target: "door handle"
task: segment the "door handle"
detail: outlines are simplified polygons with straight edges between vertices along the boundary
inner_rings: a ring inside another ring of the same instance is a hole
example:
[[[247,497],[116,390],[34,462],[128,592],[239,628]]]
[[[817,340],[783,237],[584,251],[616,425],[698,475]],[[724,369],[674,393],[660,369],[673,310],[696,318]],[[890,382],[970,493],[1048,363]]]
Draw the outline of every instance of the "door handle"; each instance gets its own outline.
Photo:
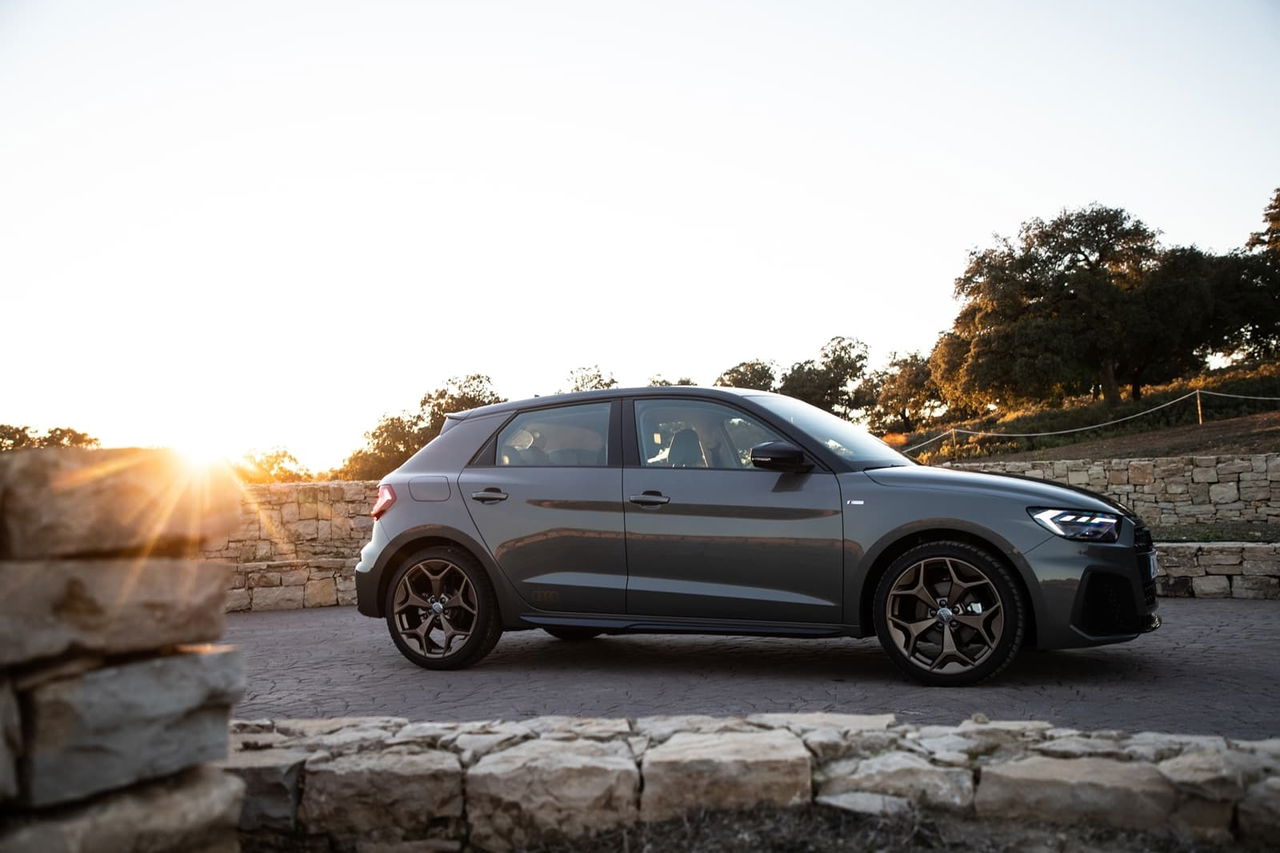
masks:
[[[490,503],[503,501],[508,498],[508,494],[495,487],[490,487],[483,490],[472,493],[471,498],[476,501],[484,503]]]
[[[649,490],[637,495],[630,496],[629,501],[640,506],[654,507],[666,504],[670,502],[670,498],[657,491]]]

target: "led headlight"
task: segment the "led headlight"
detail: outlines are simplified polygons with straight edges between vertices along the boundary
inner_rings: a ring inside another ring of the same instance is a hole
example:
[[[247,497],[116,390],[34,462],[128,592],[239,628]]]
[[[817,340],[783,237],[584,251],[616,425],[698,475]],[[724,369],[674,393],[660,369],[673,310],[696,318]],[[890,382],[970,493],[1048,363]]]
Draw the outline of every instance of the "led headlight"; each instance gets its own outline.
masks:
[[[1072,510],[1030,508],[1028,511],[1036,522],[1054,534],[1073,540],[1112,542],[1117,541],[1119,528],[1119,517],[1113,514],[1097,512],[1084,512]]]

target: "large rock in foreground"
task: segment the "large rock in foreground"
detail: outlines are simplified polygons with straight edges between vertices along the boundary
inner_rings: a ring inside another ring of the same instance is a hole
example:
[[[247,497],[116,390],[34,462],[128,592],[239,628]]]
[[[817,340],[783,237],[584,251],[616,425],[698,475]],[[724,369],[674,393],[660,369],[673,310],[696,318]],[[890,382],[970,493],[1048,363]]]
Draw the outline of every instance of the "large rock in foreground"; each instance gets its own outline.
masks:
[[[129,449],[94,450],[74,448],[11,451],[0,456],[0,503],[5,508],[0,523],[0,559],[22,559],[129,556],[188,556],[197,553],[201,541],[234,530],[240,518],[242,490],[228,466],[195,469],[173,451]]]
[[[233,567],[228,564],[170,559],[118,559],[67,561],[0,561],[0,668],[68,653],[111,655],[217,640],[225,627],[224,602]]]
[[[200,767],[171,778],[103,796],[86,805],[33,816],[0,837],[0,853],[99,853],[164,853],[168,851],[233,851],[238,849],[236,826],[244,788],[240,779],[210,767]]]
[[[647,821],[661,820],[704,809],[743,809],[759,805],[792,806],[808,803],[811,798],[811,755],[797,736],[784,729],[757,733],[675,734],[662,744],[646,751],[643,764],[644,788],[641,803],[641,817]]]
[[[305,766],[305,782],[299,814],[302,825],[308,833],[382,837],[390,834],[392,838],[405,833],[421,837],[433,831],[451,835],[463,815],[462,774],[458,759],[449,752],[434,750],[417,753],[360,753],[333,758],[317,757]]]
[[[1115,827],[1153,831],[1164,830],[1178,798],[1175,789],[1153,765],[1096,758],[1064,759],[1034,757],[982,767],[975,803],[978,816],[1067,822],[1086,821]]]
[[[641,776],[628,746],[619,742],[537,739],[486,756],[468,771],[466,779],[468,816],[472,841],[485,850],[505,851],[521,847],[549,832],[574,838],[636,821]]]
[[[96,670],[35,686],[26,696],[28,729],[24,751],[26,769],[24,798],[28,805],[41,806],[63,803],[223,758],[227,752],[229,711],[244,690],[241,654],[228,647],[203,647],[165,656]]]

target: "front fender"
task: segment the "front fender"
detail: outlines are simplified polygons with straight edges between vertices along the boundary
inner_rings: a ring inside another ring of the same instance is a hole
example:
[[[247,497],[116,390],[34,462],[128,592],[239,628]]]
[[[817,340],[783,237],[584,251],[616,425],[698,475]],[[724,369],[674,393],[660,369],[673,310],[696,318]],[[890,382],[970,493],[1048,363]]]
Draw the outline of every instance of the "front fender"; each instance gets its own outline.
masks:
[[[883,571],[896,553],[919,542],[945,540],[950,536],[966,541],[979,540],[984,542],[1012,565],[1028,596],[1033,618],[1043,611],[1045,601],[1040,582],[1024,553],[1042,543],[1043,537],[1036,537],[1036,542],[1016,543],[988,527],[963,519],[951,517],[931,517],[911,521],[896,527],[881,535],[866,550],[860,550],[855,543],[847,543],[846,556],[854,568],[847,578],[845,614],[859,614],[858,630],[859,636],[868,636],[874,632],[871,611],[875,590]]]

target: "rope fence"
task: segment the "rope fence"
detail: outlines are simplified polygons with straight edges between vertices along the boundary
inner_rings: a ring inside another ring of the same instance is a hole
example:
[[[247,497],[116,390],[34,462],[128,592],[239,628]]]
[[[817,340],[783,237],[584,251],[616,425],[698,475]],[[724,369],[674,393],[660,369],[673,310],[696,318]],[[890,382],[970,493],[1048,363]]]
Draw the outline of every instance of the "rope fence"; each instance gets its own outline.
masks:
[[[1275,397],[1233,394],[1196,389],[1175,399],[1135,414],[1089,426],[1059,430],[1033,433],[1005,433],[970,430],[962,428],[951,428],[934,437],[918,443],[901,451],[906,454],[950,436],[954,445],[957,434],[986,437],[1028,438],[1052,436],[1076,433],[1099,429],[1143,417],[1194,397],[1196,401],[1198,424],[1203,425],[1203,411],[1201,401],[1201,395],[1249,400],[1272,401],[1280,401],[1280,397]]]

